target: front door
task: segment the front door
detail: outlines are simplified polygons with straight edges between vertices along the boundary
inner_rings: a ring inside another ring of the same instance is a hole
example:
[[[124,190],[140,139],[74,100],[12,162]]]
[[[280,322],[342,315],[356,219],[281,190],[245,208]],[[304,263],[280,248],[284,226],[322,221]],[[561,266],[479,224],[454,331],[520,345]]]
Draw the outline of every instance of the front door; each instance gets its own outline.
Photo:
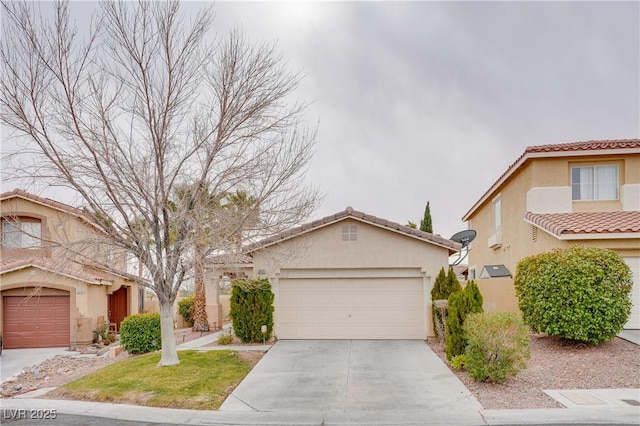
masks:
[[[116,324],[118,331],[120,328],[120,324],[127,315],[127,287],[122,287],[116,291],[108,297],[108,310],[109,322]]]

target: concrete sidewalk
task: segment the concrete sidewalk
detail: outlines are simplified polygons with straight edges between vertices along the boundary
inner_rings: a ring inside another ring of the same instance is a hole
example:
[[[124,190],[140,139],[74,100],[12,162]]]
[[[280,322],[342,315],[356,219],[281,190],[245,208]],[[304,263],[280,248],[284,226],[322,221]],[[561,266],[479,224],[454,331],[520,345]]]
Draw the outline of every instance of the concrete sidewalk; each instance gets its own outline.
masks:
[[[281,412],[240,412],[206,411],[145,407],[119,404],[58,400],[36,399],[2,399],[0,403],[0,408],[7,410],[35,410],[40,409],[55,410],[60,413],[97,417],[129,421],[143,421],[148,423],[198,425],[206,424],[245,425],[344,425],[351,424],[403,425],[420,424],[455,425],[465,426],[534,424],[539,425],[611,424],[620,425],[637,425],[640,413],[637,407],[620,408],[494,410],[481,410],[466,412],[457,412],[454,407],[445,410],[429,411],[361,411],[349,412],[327,411]]]

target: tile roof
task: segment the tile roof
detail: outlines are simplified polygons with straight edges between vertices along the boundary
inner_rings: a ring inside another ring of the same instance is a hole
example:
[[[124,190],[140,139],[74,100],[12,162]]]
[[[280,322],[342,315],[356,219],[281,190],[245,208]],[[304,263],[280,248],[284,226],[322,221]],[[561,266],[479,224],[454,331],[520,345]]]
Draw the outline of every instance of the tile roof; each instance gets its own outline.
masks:
[[[92,275],[70,265],[69,262],[57,262],[52,259],[37,257],[28,257],[30,258],[10,259],[2,259],[0,262],[0,275],[11,272],[31,267],[54,273],[55,274],[62,275],[91,284],[100,285],[111,285],[112,281],[99,276]]]
[[[459,251],[461,247],[460,244],[439,236],[390,221],[355,210],[351,207],[347,207],[345,210],[302,225],[283,232],[250,245],[244,248],[243,253],[250,253],[257,250],[295,237],[345,219],[350,218],[402,234],[446,248],[452,253]]]
[[[525,220],[559,238],[569,239],[581,236],[587,239],[595,236],[615,238],[630,234],[632,238],[640,238],[640,211],[615,211],[611,212],[584,212],[541,214],[529,212],[525,213]]]
[[[239,253],[226,253],[212,256],[208,259],[212,264],[217,265],[222,265],[226,266],[233,265],[244,265],[249,266],[253,265],[253,258],[247,254]]]
[[[57,201],[30,193],[21,189],[15,189],[1,194],[0,195],[0,201],[7,200],[13,198],[21,198],[59,210],[81,217],[86,219],[87,217],[86,213],[82,210]]]
[[[507,169],[480,198],[462,218],[463,221],[467,221],[474,212],[516,171],[526,163],[530,158],[541,158],[556,157],[568,155],[600,155],[612,153],[621,150],[626,153],[635,153],[640,154],[640,139],[622,139],[620,140],[596,140],[556,144],[552,144],[532,146],[527,147],[517,160],[510,165]]]

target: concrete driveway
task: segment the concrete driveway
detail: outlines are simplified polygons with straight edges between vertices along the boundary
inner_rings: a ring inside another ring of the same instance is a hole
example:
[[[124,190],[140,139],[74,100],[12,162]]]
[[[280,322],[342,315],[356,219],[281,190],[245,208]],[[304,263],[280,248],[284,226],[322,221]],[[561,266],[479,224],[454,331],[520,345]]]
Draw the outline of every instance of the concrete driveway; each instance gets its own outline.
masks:
[[[33,366],[58,355],[75,355],[80,353],[68,351],[68,348],[35,348],[33,349],[3,349],[0,359],[0,383],[11,377],[18,375],[24,368]]]
[[[475,398],[423,341],[344,340],[285,340],[277,342],[220,407],[221,411],[328,411],[351,412],[377,410],[410,411],[429,411],[443,409],[470,410],[474,412],[482,408]]]

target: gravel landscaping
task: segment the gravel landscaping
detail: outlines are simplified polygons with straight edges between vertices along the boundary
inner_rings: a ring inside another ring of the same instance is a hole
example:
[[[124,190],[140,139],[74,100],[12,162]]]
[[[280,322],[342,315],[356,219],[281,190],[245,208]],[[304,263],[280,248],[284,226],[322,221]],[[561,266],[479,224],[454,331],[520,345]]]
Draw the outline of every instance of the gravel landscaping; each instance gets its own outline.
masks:
[[[456,375],[475,396],[485,409],[557,408],[562,406],[542,391],[545,389],[553,390],[570,389],[640,388],[640,346],[619,338],[597,346],[565,341],[547,336],[533,334],[530,341],[531,357],[527,364],[527,369],[500,385],[489,383],[478,383],[469,378],[466,372],[453,370]],[[442,345],[434,340],[429,340],[429,345],[444,362],[446,359]]]

